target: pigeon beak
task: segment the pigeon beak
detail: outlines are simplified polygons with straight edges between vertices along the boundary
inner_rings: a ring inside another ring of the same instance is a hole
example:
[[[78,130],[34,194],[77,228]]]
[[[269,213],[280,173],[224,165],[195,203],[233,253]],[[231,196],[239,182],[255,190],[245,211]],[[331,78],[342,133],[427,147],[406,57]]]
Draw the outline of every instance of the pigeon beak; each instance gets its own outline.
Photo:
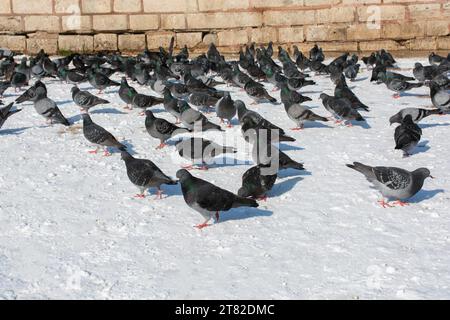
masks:
[[[429,177],[432,179],[436,179],[434,176],[430,175]]]

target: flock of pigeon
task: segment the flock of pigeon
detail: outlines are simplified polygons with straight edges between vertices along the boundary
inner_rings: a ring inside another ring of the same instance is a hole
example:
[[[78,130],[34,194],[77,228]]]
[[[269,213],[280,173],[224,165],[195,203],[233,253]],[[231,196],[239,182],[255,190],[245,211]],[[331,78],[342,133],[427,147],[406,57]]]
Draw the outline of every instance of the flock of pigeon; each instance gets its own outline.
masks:
[[[281,101],[288,116],[295,124],[294,130],[302,130],[307,121],[331,121],[348,126],[365,120],[360,112],[368,112],[369,108],[351,91],[346,80],[353,81],[357,77],[360,66],[358,56],[347,53],[326,64],[322,49],[315,45],[306,56],[294,45],[292,58],[286,49],[278,47],[277,63],[274,59],[273,45],[257,47],[253,44],[242,47],[237,61],[227,61],[212,43],[206,53],[190,60],[186,46],[178,54],[174,53],[173,38],[168,48],[153,52],[147,50],[136,56],[123,56],[118,54],[104,53],[94,55],[74,54],[53,60],[42,50],[34,57],[24,57],[17,63],[12,52],[0,51],[0,98],[9,87],[17,91],[28,86],[31,78],[36,81],[13,102],[0,109],[0,129],[7,119],[20,111],[13,106],[28,101],[34,102],[35,111],[52,124],[71,125],[53,100],[47,96],[47,88],[43,81],[49,78],[56,78],[74,85],[71,90],[73,102],[79,107],[82,115],[84,137],[98,148],[88,152],[95,153],[103,146],[105,156],[110,156],[110,148],[119,149],[130,181],[139,188],[138,198],[144,198],[147,188],[157,188],[158,198],[162,198],[161,184],[174,185],[180,183],[185,202],[204,217],[205,221],[195,227],[204,228],[213,217],[218,221],[220,212],[239,207],[258,207],[258,200],[266,200],[266,195],[275,184],[279,170],[289,169],[304,170],[303,164],[292,159],[278,148],[279,143],[296,141],[286,131],[263,117],[239,100],[233,100],[230,92],[216,89],[219,84],[241,88],[256,104],[265,101],[275,104],[280,103],[265,89],[264,82],[270,82],[280,93]],[[361,59],[372,72],[371,82],[384,83],[388,89],[395,92],[394,98],[399,98],[406,91],[428,85],[433,109],[406,108],[389,118],[390,124],[399,123],[394,132],[395,149],[403,150],[404,156],[409,156],[420,140],[422,132],[417,123],[426,117],[435,114],[443,115],[450,112],[450,56],[442,57],[433,53],[429,57],[429,67],[416,62],[412,78],[395,72],[396,62],[389,52],[381,50]],[[145,126],[150,136],[160,141],[157,149],[166,147],[166,141],[180,134],[175,146],[180,156],[191,161],[192,165],[181,168],[176,174],[178,181],[166,175],[152,161],[133,157],[122,144],[108,131],[94,122],[89,113],[90,109],[98,105],[106,105],[108,101],[87,91],[80,90],[77,85],[86,81],[100,93],[108,87],[119,87],[118,94],[127,109],[139,108],[145,116]],[[231,128],[233,118],[237,117],[245,140],[252,146],[252,157],[255,165],[244,173],[241,187],[236,194],[192,175],[192,169],[207,170],[214,157],[226,153],[237,153],[235,148],[220,145],[206,139],[192,136],[191,133],[210,130],[224,131],[223,126],[212,122],[207,116],[213,110],[221,123]],[[373,167],[355,162],[346,166],[363,174],[384,197],[379,203],[384,207],[403,205],[422,188],[425,179],[432,176],[426,167],[411,172],[397,167]],[[325,109],[330,113],[329,118],[317,115],[302,103],[312,99],[299,93],[304,86],[315,86],[310,74],[329,77],[335,86],[334,95],[321,94],[320,98]],[[156,117],[150,109],[159,104],[176,119],[175,123]],[[155,96],[140,94],[128,83],[127,79],[149,87],[155,92]],[[121,83],[111,80],[110,76],[116,73],[122,74]]]

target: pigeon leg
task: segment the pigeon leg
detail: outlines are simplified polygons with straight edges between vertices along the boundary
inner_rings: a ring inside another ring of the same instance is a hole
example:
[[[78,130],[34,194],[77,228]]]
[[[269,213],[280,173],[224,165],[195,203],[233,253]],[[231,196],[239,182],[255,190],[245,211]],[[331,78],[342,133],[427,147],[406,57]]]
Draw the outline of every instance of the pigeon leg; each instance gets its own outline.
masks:
[[[181,166],[182,169],[191,170],[195,169],[194,168],[193,165],[188,165],[186,166]]]
[[[197,228],[201,230],[202,229],[206,227],[212,226],[210,225],[212,224],[208,224],[209,219],[207,220],[203,223],[195,226],[195,228]]]
[[[224,122],[223,118],[220,118],[220,124],[224,123]]]
[[[98,94],[101,95],[99,94],[103,94],[103,90],[98,90]]]
[[[99,147],[98,147],[94,150],[87,151],[89,152],[87,153],[93,154],[97,154],[98,152]]]
[[[159,187],[158,189],[155,200],[159,200],[163,199],[162,194],[163,196],[163,192]]]
[[[108,157],[112,155],[108,150],[108,149],[109,148],[105,147],[103,156],[106,157]]]
[[[401,97],[402,96],[398,93],[395,93],[393,96],[394,99],[397,99]]]
[[[203,164],[202,166],[198,168],[198,170],[207,171],[209,169],[207,165]]]
[[[267,197],[268,199],[267,195],[262,195],[264,196],[260,196],[256,198],[256,200],[261,201],[267,202]]]
[[[228,122],[227,128],[231,128],[234,126],[230,123],[232,122]]]
[[[392,204],[397,205],[398,205],[402,207],[410,205],[409,204],[409,203],[401,201],[402,200],[398,200],[396,201]]]
[[[137,194],[133,197],[140,199],[144,199],[145,198],[145,194],[141,193],[143,194]]]
[[[353,125],[350,121],[345,125],[348,127],[353,127]]]
[[[124,107],[123,108],[127,110],[131,110],[130,106],[128,104]]]
[[[165,147],[166,145],[167,147],[167,144],[163,142],[161,142],[160,145],[157,146],[156,149],[161,149]]]
[[[390,208],[394,206],[391,205],[383,199],[381,200],[379,200],[378,203],[384,208]]]
[[[216,222],[219,222],[220,218],[219,211],[217,211],[215,215]]]

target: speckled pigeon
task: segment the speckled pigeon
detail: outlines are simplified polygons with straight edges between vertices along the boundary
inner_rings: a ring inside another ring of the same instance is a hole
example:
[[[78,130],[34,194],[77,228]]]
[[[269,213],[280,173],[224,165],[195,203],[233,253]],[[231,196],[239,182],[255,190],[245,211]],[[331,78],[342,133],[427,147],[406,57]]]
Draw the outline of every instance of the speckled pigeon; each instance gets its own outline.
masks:
[[[418,125],[413,122],[411,115],[406,115],[403,119],[401,125],[395,129],[394,139],[396,144],[395,147],[396,150],[402,150],[405,158],[411,155],[411,151],[416,147],[420,140],[422,133],[422,131]]]
[[[171,138],[176,135],[191,132],[191,130],[184,128],[179,127],[175,125],[164,119],[155,117],[153,113],[149,110],[146,110],[145,115],[146,113],[145,125],[147,132],[154,138],[160,140],[160,144],[156,149],[160,149],[166,146],[165,141]]]
[[[433,179],[428,168],[420,168],[410,172],[401,168],[391,167],[372,167],[355,161],[353,164],[347,164],[348,167],[357,171],[363,174],[369,182],[371,182],[376,189],[379,190],[384,198],[396,200],[395,204],[402,206],[406,205],[408,203],[402,201],[410,198],[420,191],[423,186],[425,179],[429,177]],[[383,199],[378,202],[385,208],[393,206]]]
[[[76,104],[80,107],[81,111],[87,111],[91,108],[97,105],[103,104],[107,104],[110,102],[106,100],[98,97],[97,97],[89,92],[87,91],[81,91],[78,87],[74,86],[71,90],[72,94],[72,98],[75,103]]]

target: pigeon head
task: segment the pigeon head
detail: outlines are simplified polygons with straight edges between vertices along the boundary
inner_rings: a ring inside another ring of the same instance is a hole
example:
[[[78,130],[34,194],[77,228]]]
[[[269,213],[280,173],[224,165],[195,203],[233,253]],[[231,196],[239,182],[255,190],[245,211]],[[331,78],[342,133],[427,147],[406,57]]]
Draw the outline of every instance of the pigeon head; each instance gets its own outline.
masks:
[[[321,95],[320,93],[319,99],[324,100],[329,97],[330,97],[330,96],[324,93],[322,93]]]
[[[185,169],[181,169],[177,171],[176,176],[180,181],[183,181],[190,178],[191,176],[191,174]]]
[[[409,115],[407,115],[403,118],[402,123],[406,124],[410,124],[413,123],[412,116],[408,114]]]
[[[146,110],[145,113],[146,117],[153,119],[155,118],[153,112],[149,110]]]
[[[402,115],[399,113],[396,114],[389,119],[390,125],[392,125],[394,123],[401,123],[402,121]]]
[[[238,196],[241,197],[245,198],[250,196],[250,194],[246,187],[244,186],[240,188],[237,193]]]
[[[412,172],[413,175],[422,178],[424,181],[426,178],[430,178],[434,179],[434,178],[431,174],[430,170],[426,168],[419,168]]]
[[[243,101],[239,100],[235,100],[237,101],[234,101],[234,105],[238,111],[239,114],[243,115],[244,112],[248,110],[247,109]]]
[[[133,159],[133,156],[126,151],[125,150],[121,150],[121,158],[123,161],[127,161],[128,160]]]
[[[81,115],[82,118],[84,123],[92,123],[92,120],[90,116],[87,112],[82,112]]]
[[[72,94],[75,93],[79,92],[81,90],[76,86],[75,86],[71,88],[71,92]]]
[[[416,64],[415,62],[415,67],[416,69],[420,69],[423,68],[422,64],[417,62]]]

